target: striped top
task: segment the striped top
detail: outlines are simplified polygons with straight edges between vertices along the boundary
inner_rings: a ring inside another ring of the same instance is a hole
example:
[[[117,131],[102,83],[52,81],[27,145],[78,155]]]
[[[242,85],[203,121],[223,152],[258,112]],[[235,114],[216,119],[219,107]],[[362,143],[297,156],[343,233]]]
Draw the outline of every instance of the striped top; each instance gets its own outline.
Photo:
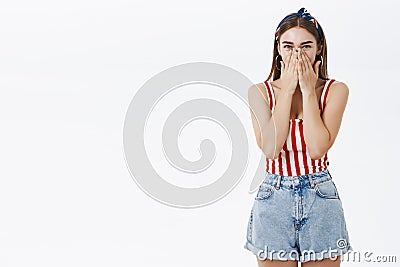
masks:
[[[289,120],[289,131],[287,139],[285,142],[281,151],[276,159],[266,159],[266,172],[276,174],[287,176],[298,176],[321,171],[327,169],[329,162],[327,152],[322,158],[315,160],[312,159],[308,153],[305,141],[303,127],[303,119],[299,118]],[[323,89],[319,103],[320,114],[321,115],[326,104],[327,95],[331,84],[336,80],[333,79],[327,80]],[[264,81],[269,102],[269,107],[273,113],[273,111],[276,103],[272,85],[270,81]]]

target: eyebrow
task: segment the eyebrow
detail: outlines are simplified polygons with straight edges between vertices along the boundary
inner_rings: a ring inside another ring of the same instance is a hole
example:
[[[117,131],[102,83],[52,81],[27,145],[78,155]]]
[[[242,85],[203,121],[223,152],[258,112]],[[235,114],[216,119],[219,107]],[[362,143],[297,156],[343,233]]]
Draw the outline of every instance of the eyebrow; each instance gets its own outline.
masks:
[[[306,42],[302,42],[301,45],[311,43],[313,43],[313,41],[304,41]],[[287,41],[283,41],[282,44],[286,44],[285,43],[289,44],[293,44],[293,42]]]

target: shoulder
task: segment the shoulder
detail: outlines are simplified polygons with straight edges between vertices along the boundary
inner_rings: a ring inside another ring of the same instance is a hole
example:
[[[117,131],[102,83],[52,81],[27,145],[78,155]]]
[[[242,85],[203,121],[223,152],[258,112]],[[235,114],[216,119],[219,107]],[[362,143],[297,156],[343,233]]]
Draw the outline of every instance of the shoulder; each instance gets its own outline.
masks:
[[[260,83],[254,84],[250,86],[248,90],[248,94],[249,96],[253,95],[257,95],[259,96],[260,92],[266,99],[267,97],[267,90],[266,86],[264,82],[262,82]]]
[[[263,82],[260,83],[251,85],[248,90],[248,97],[249,101],[254,102],[252,101],[257,101],[263,98],[265,102],[266,100],[267,105],[270,105],[269,97],[267,91],[267,85]]]
[[[338,101],[343,102],[347,102],[347,101],[349,94],[349,88],[345,82],[334,80],[332,84],[331,84],[329,88],[329,92],[327,96],[327,103],[330,102],[334,101],[334,102]]]
[[[334,80],[332,84],[330,86],[330,91],[332,91],[344,93],[349,93],[349,88],[346,83],[345,83],[341,81]]]
[[[334,80],[332,84],[331,84],[329,88],[329,92],[327,97],[327,101],[330,98],[332,98],[332,95],[340,96],[346,96],[346,98],[349,94],[349,88],[345,82]]]

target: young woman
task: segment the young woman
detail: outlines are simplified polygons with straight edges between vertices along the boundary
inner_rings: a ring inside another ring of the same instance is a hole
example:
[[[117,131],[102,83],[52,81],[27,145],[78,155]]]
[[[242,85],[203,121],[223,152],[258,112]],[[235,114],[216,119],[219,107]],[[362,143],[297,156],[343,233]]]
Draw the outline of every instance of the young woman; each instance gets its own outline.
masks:
[[[349,94],[349,90],[345,83],[328,78],[327,69],[327,46],[325,36],[320,24],[302,7],[297,13],[288,14],[278,25],[275,36],[272,67],[269,76],[265,82],[251,86],[248,93],[253,126],[258,145],[266,155],[266,173],[256,195],[249,218],[245,248],[257,255],[258,266],[296,266],[300,261],[303,267],[324,266],[340,266],[341,256],[351,250],[342,204],[336,187],[328,170],[329,162],[327,153],[337,136]]]

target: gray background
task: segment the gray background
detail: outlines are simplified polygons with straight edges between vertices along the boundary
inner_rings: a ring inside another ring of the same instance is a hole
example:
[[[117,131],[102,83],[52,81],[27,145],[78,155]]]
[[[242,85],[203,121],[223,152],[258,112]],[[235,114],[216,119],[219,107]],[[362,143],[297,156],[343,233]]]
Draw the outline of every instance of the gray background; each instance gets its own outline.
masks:
[[[279,21],[287,14],[304,6],[322,25],[328,41],[328,69],[330,77],[345,82],[350,88],[349,101],[338,137],[330,152],[331,171],[342,198],[352,247],[361,253],[370,251],[377,255],[400,255],[398,223],[398,150],[399,88],[398,84],[399,62],[397,21],[399,5],[396,1],[250,1],[78,1],[2,1],[0,12],[0,163],[0,266],[168,266],[256,266],[255,257],[243,248],[248,217],[254,196],[247,193],[252,176],[250,172],[229,195],[210,206],[187,210],[168,207],[150,198],[137,187],[127,170],[123,155],[122,134],[125,112],[136,90],[155,74],[174,65],[195,61],[217,62],[235,68],[257,83],[266,79],[270,69],[274,31]],[[229,149],[216,125],[198,123],[188,128],[179,141],[183,156],[193,160],[199,157],[198,145],[204,137],[197,138],[198,129],[207,129],[207,138],[213,139],[219,149],[213,172],[204,175],[209,183],[227,164]],[[192,186],[205,180],[190,181],[178,176],[174,182]],[[170,170],[168,166],[154,160],[160,172]],[[252,150],[257,151],[254,136],[248,135]],[[171,98],[167,106],[179,106],[177,99]],[[366,263],[344,263],[344,266],[362,266]],[[162,118],[154,117],[153,125],[161,124]],[[158,157],[159,150],[154,151],[153,159]],[[229,103],[235,102],[221,96]],[[371,263],[367,266],[381,266]]]

